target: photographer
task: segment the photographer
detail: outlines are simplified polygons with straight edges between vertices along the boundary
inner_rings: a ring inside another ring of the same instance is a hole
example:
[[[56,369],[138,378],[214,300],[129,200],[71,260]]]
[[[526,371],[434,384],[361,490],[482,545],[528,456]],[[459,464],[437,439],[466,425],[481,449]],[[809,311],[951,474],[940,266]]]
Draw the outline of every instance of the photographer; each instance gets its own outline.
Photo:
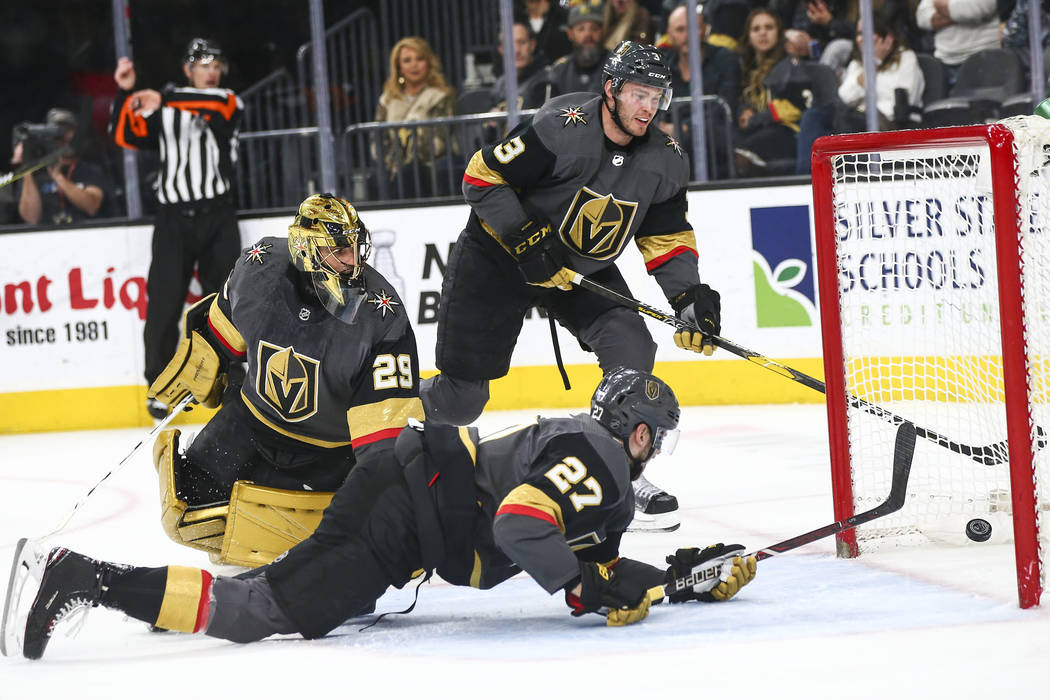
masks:
[[[46,124],[19,124],[14,131],[14,148],[11,163],[14,169],[30,166],[54,153],[60,153],[56,162],[21,179],[18,206],[18,214],[28,224],[62,225],[80,221],[97,216],[102,208],[110,189],[108,180],[99,166],[79,159],[72,145],[77,126],[76,118],[67,110],[55,108],[48,111]]]

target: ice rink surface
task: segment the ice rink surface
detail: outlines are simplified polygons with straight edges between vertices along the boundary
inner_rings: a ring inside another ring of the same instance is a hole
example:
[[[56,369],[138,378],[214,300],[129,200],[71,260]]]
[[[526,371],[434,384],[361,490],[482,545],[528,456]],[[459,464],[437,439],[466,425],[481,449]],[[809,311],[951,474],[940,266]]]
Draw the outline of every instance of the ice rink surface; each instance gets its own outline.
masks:
[[[75,639],[58,630],[42,662],[0,657],[0,698],[220,698],[344,697],[349,698],[666,698],[695,697],[845,699],[1050,698],[1050,594],[1042,607],[1022,612],[1017,604],[1011,545],[986,544],[890,551],[854,560],[835,559],[833,538],[761,562],[757,579],[728,604],[658,605],[641,625],[606,629],[601,617],[571,618],[560,596],[551,597],[521,575],[490,591],[457,588],[437,581],[422,586],[414,613],[387,617],[372,629],[358,631],[373,618],[354,619],[323,640],[276,638],[242,646],[201,636],[150,633],[145,625],[103,608],[93,610]],[[685,408],[678,451],[653,462],[647,475],[682,502],[683,527],[674,533],[626,535],[622,554],[658,564],[677,547],[737,541],[755,550],[833,521],[825,413],[821,405]],[[0,562],[3,587],[16,539],[45,533],[147,433],[145,429],[0,437]],[[159,526],[156,479],[147,445],[88,500],[56,542],[98,558],[143,565],[184,564],[232,574],[239,569],[210,566],[205,555],[170,543]],[[530,418],[535,412],[486,414],[479,423],[483,433]],[[408,586],[379,600],[378,612],[402,610],[413,600]],[[920,441],[913,470],[921,470],[923,447]]]

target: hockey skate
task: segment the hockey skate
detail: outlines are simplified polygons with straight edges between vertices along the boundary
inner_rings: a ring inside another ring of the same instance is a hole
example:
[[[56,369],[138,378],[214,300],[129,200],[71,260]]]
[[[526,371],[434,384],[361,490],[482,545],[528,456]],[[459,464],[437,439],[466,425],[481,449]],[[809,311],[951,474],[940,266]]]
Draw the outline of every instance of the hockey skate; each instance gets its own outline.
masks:
[[[633,532],[668,532],[676,530],[680,527],[680,519],[678,513],[678,503],[676,498],[648,481],[644,476],[639,476],[633,483],[635,499],[635,511],[634,518],[627,530]]]
[[[17,655],[22,648],[25,624],[32,601],[43,572],[46,551],[41,546],[40,541],[21,538],[16,545],[11,567],[0,629],[0,652],[5,656]]]
[[[102,591],[102,576],[108,565],[64,548],[54,548],[48,556],[34,601],[28,612],[22,644],[23,657],[30,659],[41,659],[56,626],[61,622],[76,620],[77,624],[67,633],[70,637],[79,630],[89,609],[98,606]]]

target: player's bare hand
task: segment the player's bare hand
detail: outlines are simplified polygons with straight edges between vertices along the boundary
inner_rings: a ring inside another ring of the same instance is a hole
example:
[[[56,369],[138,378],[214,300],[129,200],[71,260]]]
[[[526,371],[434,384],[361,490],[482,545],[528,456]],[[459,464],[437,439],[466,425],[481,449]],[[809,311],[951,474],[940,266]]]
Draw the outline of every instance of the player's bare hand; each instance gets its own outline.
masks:
[[[136,80],[136,75],[133,63],[128,57],[121,57],[118,61],[117,67],[114,74],[114,80],[121,89],[126,90],[130,90],[134,87]]]
[[[160,108],[162,101],[161,95],[158,91],[150,89],[144,89],[132,93],[129,98],[132,106],[132,110],[135,115],[140,116],[145,113],[150,113]]]

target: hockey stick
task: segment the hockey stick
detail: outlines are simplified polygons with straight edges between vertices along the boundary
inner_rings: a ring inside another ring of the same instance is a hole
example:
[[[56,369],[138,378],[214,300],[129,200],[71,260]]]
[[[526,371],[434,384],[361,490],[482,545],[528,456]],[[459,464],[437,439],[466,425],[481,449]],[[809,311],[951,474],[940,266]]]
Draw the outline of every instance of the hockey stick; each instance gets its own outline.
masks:
[[[576,273],[573,278],[573,283],[630,309],[678,329],[703,333],[696,325],[619,293]],[[1008,444],[1006,440],[983,446],[973,446],[956,442],[930,429],[916,426],[915,431],[918,436],[959,454],[966,456],[985,466],[994,466],[1008,462]],[[775,373],[822,393],[826,393],[825,383],[809,375],[740,346],[720,336],[711,336],[715,345]],[[858,408],[873,416],[883,419],[894,425],[900,425],[907,422],[905,418],[877,405],[850,394],[847,399],[851,407]],[[1046,433],[1037,425],[1037,448],[1042,448],[1047,444]]]
[[[72,508],[56,527],[47,534],[37,538],[21,538],[17,543],[11,566],[0,628],[0,654],[7,656],[21,646],[20,630],[15,627],[21,620],[22,592],[30,577],[39,579],[42,572],[44,559],[48,553],[44,543],[51,537],[63,530],[86,500],[109,478],[120,470],[144,445],[148,443],[194,401],[192,394],[188,394],[170,410],[169,414],[144,436],[139,441],[123,459],[102,476]]]
[[[907,422],[902,422],[896,432],[890,493],[884,502],[869,510],[766,547],[744,556],[753,556],[759,561],[791,550],[896,512],[904,506],[917,435],[916,427]],[[720,581],[720,577],[725,561],[719,561],[706,568],[664,584],[665,597],[687,589],[694,589],[708,582],[713,589]]]
[[[168,415],[162,420],[133,447],[131,451],[92,486],[88,491],[72,508],[53,530],[36,540],[41,541],[45,540],[61,531],[70,521],[79,507],[92,495],[97,488],[111,476],[117,472],[140,450],[143,445],[152,440],[155,436],[169,425],[183,410],[187,409],[190,403],[194,401],[192,394],[187,394],[179,403],[172,407]]]

